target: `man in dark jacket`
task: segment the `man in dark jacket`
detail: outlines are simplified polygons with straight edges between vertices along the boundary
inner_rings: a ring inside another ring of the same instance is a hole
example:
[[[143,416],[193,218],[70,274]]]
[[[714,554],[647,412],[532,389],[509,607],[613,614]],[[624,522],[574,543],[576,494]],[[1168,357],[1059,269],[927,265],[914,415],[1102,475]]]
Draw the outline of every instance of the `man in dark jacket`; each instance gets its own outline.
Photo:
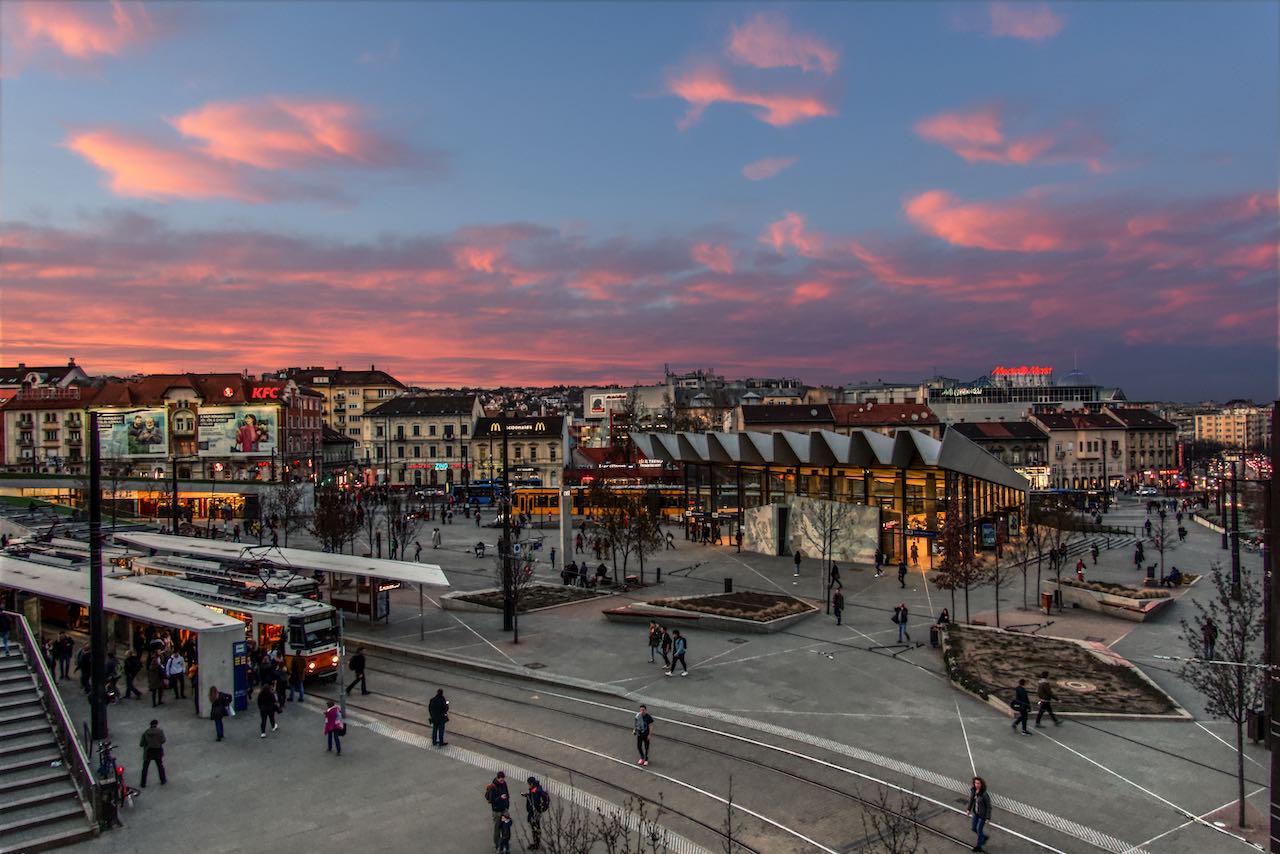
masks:
[[[448,720],[449,703],[445,697],[443,689],[437,689],[435,696],[428,702],[428,709],[429,721],[432,727],[432,746],[445,746],[445,725]]]
[[[1021,725],[1022,734],[1030,735],[1027,725],[1027,721],[1030,708],[1030,702],[1025,679],[1020,679],[1015,690],[1015,697],[1010,704],[1017,716],[1011,727],[1016,732]]]
[[[163,763],[165,736],[158,724],[158,720],[151,720],[149,728],[142,734],[139,745],[144,751],[144,762],[141,774],[141,787],[145,789],[150,764],[154,761],[158,769],[161,785],[165,785],[167,781],[166,771]]]
[[[1052,704],[1054,697],[1048,671],[1043,671],[1038,682],[1037,691],[1039,706],[1035,726],[1041,728],[1043,717],[1047,712],[1056,727],[1061,723],[1053,711]]]
[[[366,659],[363,647],[358,647],[350,662],[351,669],[354,674],[354,678],[350,684],[346,689],[346,693],[350,694],[355,686],[359,683],[362,695],[368,694],[365,678]]]
[[[486,786],[485,797],[491,807],[493,826],[493,845],[496,851],[500,844],[501,822],[502,816],[509,808],[509,794],[504,771],[499,771],[493,780]]]
[[[527,778],[528,790],[524,795],[526,802],[527,819],[530,826],[531,843],[527,846],[527,850],[538,850],[540,846],[541,830],[540,826],[541,816],[550,808],[550,800],[548,795],[542,787],[536,777]]]
[[[841,589],[837,589],[834,594],[832,601],[832,609],[836,619],[836,623],[838,626],[842,624],[842,616],[845,605],[845,599]]]
[[[124,699],[128,699],[133,696],[141,700],[141,694],[134,684],[134,680],[141,671],[142,663],[136,650],[131,649],[126,657],[123,665],[123,669],[126,685],[126,693]]]
[[[267,738],[266,726],[269,719],[273,732],[278,728],[276,720],[277,704],[277,694],[274,683],[270,681],[262,685],[258,694],[257,703],[260,714],[260,738]]]

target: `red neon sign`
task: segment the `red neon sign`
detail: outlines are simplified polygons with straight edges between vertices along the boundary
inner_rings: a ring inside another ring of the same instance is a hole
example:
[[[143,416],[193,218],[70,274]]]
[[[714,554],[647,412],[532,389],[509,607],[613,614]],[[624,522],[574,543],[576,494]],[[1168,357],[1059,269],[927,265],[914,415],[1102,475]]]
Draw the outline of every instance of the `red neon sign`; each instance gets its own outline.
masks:
[[[991,372],[991,376],[1042,376],[1052,374],[1053,370],[1051,366],[1032,366],[1024,365],[1016,367],[996,366]]]
[[[251,391],[250,399],[279,399],[281,389],[278,387],[254,387]]]

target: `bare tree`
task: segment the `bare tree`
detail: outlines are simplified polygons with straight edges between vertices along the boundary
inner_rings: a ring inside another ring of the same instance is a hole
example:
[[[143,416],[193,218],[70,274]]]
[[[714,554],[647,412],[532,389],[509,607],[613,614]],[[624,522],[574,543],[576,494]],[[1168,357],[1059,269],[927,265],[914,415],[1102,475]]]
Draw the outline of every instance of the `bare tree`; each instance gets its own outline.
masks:
[[[936,587],[951,592],[953,619],[956,606],[955,595],[957,590],[964,590],[965,622],[970,620],[969,595],[970,589],[982,582],[985,569],[975,558],[971,535],[962,517],[958,498],[953,496],[948,503],[947,513],[939,538],[943,553],[940,567],[932,579]]]
[[[662,519],[661,496],[656,490],[631,500],[626,534],[630,544],[630,551],[635,554],[639,564],[641,585],[645,583],[645,558],[663,550],[666,545],[661,527]]]
[[[1239,827],[1246,827],[1244,755],[1244,728],[1251,710],[1261,707],[1265,682],[1265,666],[1259,655],[1259,641],[1263,628],[1263,596],[1260,586],[1247,569],[1241,567],[1239,600],[1232,597],[1232,579],[1217,562],[1211,568],[1215,596],[1207,603],[1195,602],[1196,614],[1190,624],[1185,620],[1181,623],[1184,640],[1194,656],[1181,667],[1180,676],[1204,696],[1206,710],[1215,717],[1224,718],[1235,724],[1235,742]],[[1207,642],[1211,633],[1216,643]]]
[[[519,617],[523,603],[528,593],[538,584],[533,567],[532,548],[522,548],[523,554],[507,554],[501,553],[495,558],[496,576],[499,588],[503,586],[503,561],[510,561],[511,571],[510,587],[513,606],[513,643],[519,643]]]
[[[1022,605],[1024,610],[1028,608],[1028,578],[1033,559],[1036,563],[1037,571],[1037,592],[1040,584],[1039,569],[1040,557],[1038,535],[1035,527],[1028,524],[1023,526],[1022,535],[1011,543],[1011,550],[1013,557],[1013,565],[1020,573],[1022,577]]]
[[[269,518],[274,518],[283,534],[283,545],[287,548],[289,535],[293,531],[303,530],[306,520],[304,514],[305,500],[304,483],[300,481],[286,481],[271,488],[266,495],[263,507]]]
[[[725,804],[725,817],[720,829],[721,841],[721,850],[726,854],[742,854],[749,849],[741,841],[743,834],[743,829],[734,812],[734,793],[733,778],[730,774],[728,781],[728,789]]]
[[[670,847],[669,832],[659,823],[663,814],[662,797],[659,793],[659,802],[651,814],[649,803],[631,797],[623,805],[597,809],[597,822],[598,838],[606,854],[667,854]]]
[[[389,542],[389,556],[395,559],[398,555],[401,560],[405,560],[405,550],[410,542],[414,541],[422,524],[421,516],[413,510],[410,499],[400,494],[394,494],[389,497],[385,505],[384,513]]]
[[[555,797],[546,813],[542,814],[540,824],[540,848],[547,854],[584,854],[593,850],[598,838],[595,815],[572,799],[565,797]],[[520,824],[518,835],[526,851],[532,843],[532,836],[526,824]],[[570,776],[568,791],[572,791],[573,782]]]
[[[920,822],[921,800],[914,790],[897,798],[888,786],[877,785],[875,801],[860,814],[868,845],[862,850],[879,854],[926,854],[920,839]]]
[[[1068,548],[1080,535],[1081,522],[1078,511],[1063,499],[1054,496],[1042,498],[1031,506],[1031,523],[1036,529],[1035,537],[1043,554],[1047,553],[1050,569],[1055,573],[1055,582],[1060,594],[1061,584],[1061,573]],[[1039,583],[1040,573],[1040,555],[1037,559],[1037,578]]]
[[[382,512],[381,506],[375,502],[366,500],[361,506],[359,518],[359,523],[367,541],[370,556],[375,553],[375,543],[380,541],[378,537],[380,529],[380,519]]]
[[[317,490],[314,512],[307,529],[320,543],[326,552],[341,553],[345,545],[355,539],[360,531],[360,522],[340,490],[330,487]]]
[[[1154,550],[1159,554],[1160,566],[1159,578],[1162,582],[1166,578],[1165,561],[1166,552],[1175,550],[1177,541],[1176,533],[1169,522],[1167,511],[1162,507],[1158,513],[1157,520],[1152,529],[1151,538]]]

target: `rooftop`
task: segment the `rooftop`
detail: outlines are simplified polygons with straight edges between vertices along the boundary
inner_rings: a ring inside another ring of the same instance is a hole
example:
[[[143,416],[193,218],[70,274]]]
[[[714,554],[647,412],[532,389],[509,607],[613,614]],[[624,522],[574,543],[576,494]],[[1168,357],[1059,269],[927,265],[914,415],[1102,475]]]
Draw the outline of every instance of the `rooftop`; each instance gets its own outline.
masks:
[[[366,413],[366,417],[396,417],[471,416],[477,400],[476,395],[423,395],[421,396],[403,396],[394,398]]]
[[[863,403],[861,404],[831,404],[830,408],[837,426],[848,427],[894,425],[909,427],[920,425],[938,425],[940,421],[936,415],[926,404],[914,403],[889,404],[885,403]]]

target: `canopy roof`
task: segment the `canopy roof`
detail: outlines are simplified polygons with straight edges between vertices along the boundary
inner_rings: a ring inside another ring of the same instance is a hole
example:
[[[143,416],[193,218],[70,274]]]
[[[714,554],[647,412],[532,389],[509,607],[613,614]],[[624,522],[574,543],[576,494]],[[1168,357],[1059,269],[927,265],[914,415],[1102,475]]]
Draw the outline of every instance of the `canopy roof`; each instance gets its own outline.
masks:
[[[231,561],[265,561],[281,569],[306,572],[323,571],[378,578],[405,583],[444,587],[450,586],[439,565],[328,553],[295,548],[263,547],[242,543],[150,533],[125,532],[116,534],[114,540],[141,548],[162,552]]]
[[[867,429],[854,429],[847,435],[829,430],[817,430],[805,433],[791,431],[720,433],[631,433],[633,442],[645,457],[671,463],[793,467],[797,466],[832,467],[937,467],[1021,491],[1029,490],[1029,481],[959,432],[948,430],[941,442],[915,429],[899,428],[892,437]]]

